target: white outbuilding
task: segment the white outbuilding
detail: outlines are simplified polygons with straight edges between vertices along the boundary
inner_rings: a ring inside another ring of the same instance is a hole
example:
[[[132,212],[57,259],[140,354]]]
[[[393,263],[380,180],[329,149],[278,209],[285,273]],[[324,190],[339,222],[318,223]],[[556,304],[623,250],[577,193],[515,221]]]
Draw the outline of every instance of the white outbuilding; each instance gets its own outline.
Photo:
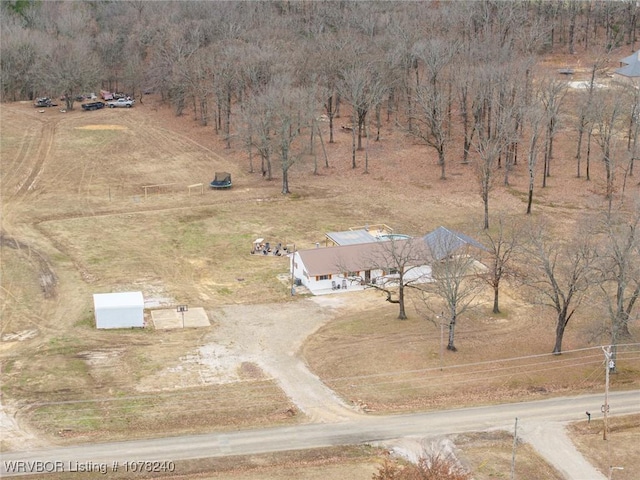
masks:
[[[144,327],[144,301],[142,292],[119,292],[115,293],[93,294],[96,328],[100,329]]]

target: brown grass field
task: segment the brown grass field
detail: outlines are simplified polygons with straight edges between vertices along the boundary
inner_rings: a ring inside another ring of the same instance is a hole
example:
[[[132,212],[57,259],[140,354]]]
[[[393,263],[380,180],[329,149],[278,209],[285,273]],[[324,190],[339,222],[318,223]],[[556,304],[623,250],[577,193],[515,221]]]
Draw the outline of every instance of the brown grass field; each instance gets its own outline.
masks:
[[[358,152],[358,169],[350,169],[350,135],[339,129],[346,119],[337,119],[336,143],[327,145],[330,166],[313,175],[313,158],[309,155],[291,168],[291,196],[280,195],[279,177],[268,183],[259,173],[248,173],[248,157],[236,138],[229,150],[210,127],[201,127],[187,114],[179,118],[152,96],[132,109],[91,112],[48,109],[41,113],[28,102],[0,105],[2,180],[2,344],[2,402],[44,443],[59,444],[180,434],[305,421],[287,414],[288,400],[273,381],[248,374],[242,382],[222,385],[158,386],[158,392],[140,392],[136,387],[165,366],[179,366],[183,357],[206,340],[207,330],[163,331],[97,331],[93,326],[91,293],[139,289],[148,297],[169,298],[213,311],[220,305],[292,302],[287,285],[276,278],[289,270],[286,258],[255,258],[248,255],[252,239],[263,237],[309,249],[326,233],[368,223],[385,223],[402,233],[420,236],[442,224],[480,238],[482,206],[472,166],[460,164],[460,142],[451,142],[447,180],[440,180],[434,154],[385,123],[380,142],[369,141],[369,174],[363,174],[364,152]],[[554,316],[550,310],[529,303],[524,292],[505,284],[500,315],[491,314],[488,292],[486,305],[461,318],[457,331],[458,352],[441,354],[440,329],[427,320],[423,305],[411,296],[408,321],[396,321],[397,309],[372,290],[361,295],[381,297],[375,309],[357,303],[309,339],[301,351],[313,371],[349,402],[366,406],[373,414],[493,403],[602,391],[604,382],[603,355],[592,333],[601,325],[602,305],[598,298],[588,299],[567,328],[562,356],[552,356]],[[294,464],[299,478],[331,478],[370,478],[381,452],[355,447],[346,453],[332,451],[258,457],[224,465],[205,461],[183,465],[191,478],[286,479]],[[551,222],[561,239],[587,212],[605,208],[603,167],[594,160],[591,183],[575,177],[575,134],[569,114],[557,139],[550,180],[544,191],[537,182],[533,217]],[[634,417],[610,433],[622,446],[598,442],[597,422],[574,427],[575,440],[597,467],[620,460],[630,467],[615,474],[616,479],[631,479],[640,468],[640,451],[629,449],[640,432],[640,419]],[[507,476],[510,464],[511,436],[481,433],[458,438],[464,458],[478,480]],[[497,181],[491,195],[491,214],[524,221],[527,174],[522,162],[511,171],[509,188]],[[640,360],[622,351],[612,389],[639,388]],[[520,478],[559,477],[533,452],[523,449]],[[234,188],[189,195],[187,185],[208,181],[220,170],[232,172]],[[627,199],[639,194],[636,180],[627,185]],[[143,185],[165,185],[149,190],[146,199]],[[1,449],[17,448],[5,439]],[[315,149],[322,166],[321,148]]]

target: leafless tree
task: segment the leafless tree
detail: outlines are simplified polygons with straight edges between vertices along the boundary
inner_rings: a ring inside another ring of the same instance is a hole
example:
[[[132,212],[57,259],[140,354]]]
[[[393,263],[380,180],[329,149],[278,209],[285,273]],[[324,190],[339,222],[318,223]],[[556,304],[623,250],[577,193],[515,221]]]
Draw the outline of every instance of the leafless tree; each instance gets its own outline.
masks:
[[[585,131],[587,132],[590,140],[593,129],[595,113],[594,96],[594,90],[596,86],[595,82],[596,74],[600,67],[602,61],[597,61],[592,65],[590,80],[587,89],[579,95],[581,96],[579,103],[577,120],[578,138],[576,154],[577,168],[577,177],[581,178],[581,165],[582,143]],[[589,170],[587,166],[587,180],[589,180]]]
[[[484,220],[483,227],[486,231],[489,227],[489,195],[493,185],[496,171],[500,165],[500,159],[507,148],[514,140],[516,136],[514,118],[517,105],[510,103],[511,97],[508,91],[508,81],[502,73],[506,73],[501,69],[494,69],[491,74],[487,76],[483,89],[482,100],[483,108],[486,113],[477,117],[475,129],[477,133],[474,144],[477,155],[475,162],[475,169],[480,187],[480,192],[484,208]],[[510,168],[509,164],[504,168]]]
[[[38,84],[38,69],[41,68],[42,54],[46,50],[45,46],[49,39],[40,32],[30,31],[17,24],[8,22],[5,17],[0,26],[0,101],[14,101],[27,98],[32,100],[36,96],[43,96],[50,93],[48,85]]]
[[[425,457],[421,457],[416,465],[401,466],[387,459],[385,461],[372,476],[372,480],[472,480],[472,475],[459,465],[455,458],[449,455],[442,453],[433,453]]]
[[[611,212],[606,212],[603,219],[604,243],[598,257],[599,286],[603,294],[609,318],[609,324],[610,344],[614,347],[613,351],[615,356],[617,346],[621,339],[632,337],[628,325],[634,317],[637,303],[640,296],[640,203],[636,201],[633,210],[627,213],[620,211],[615,213]]]
[[[519,246],[522,233],[519,227],[513,224],[508,225],[504,216],[499,216],[498,221],[498,227],[494,230],[484,230],[484,234],[485,244],[488,250],[487,273],[482,276],[493,290],[494,297],[492,310],[494,314],[500,313],[499,304],[499,290],[502,280],[510,276],[514,276],[514,257]]]
[[[538,226],[532,225],[524,248],[523,267],[518,274],[523,282],[534,293],[536,301],[553,309],[556,314],[555,340],[553,354],[561,354],[563,337],[567,326],[595,279],[594,268],[596,257],[596,250],[591,236],[582,231],[577,232],[574,239],[567,243],[560,243],[544,225]]]
[[[79,94],[87,91],[95,86],[99,82],[100,68],[96,56],[90,51],[88,39],[79,39],[60,41],[56,47],[52,45],[45,57],[40,74],[43,84],[48,86],[49,90],[63,93],[67,110],[72,110],[75,98]]]
[[[609,209],[611,209],[614,194],[616,187],[615,183],[616,171],[620,154],[618,134],[623,130],[622,122],[624,117],[624,96],[620,96],[620,90],[616,89],[612,91],[599,91],[597,97],[598,110],[595,122],[595,132],[594,137],[601,151],[602,156],[602,160],[605,170],[606,189],[605,196],[609,203]]]
[[[544,162],[542,188],[546,187],[547,177],[551,176],[551,162],[553,155],[553,140],[559,129],[560,125],[560,111],[567,88],[566,83],[555,79],[551,79],[543,82],[539,89],[539,98],[545,110],[546,118],[546,124],[544,158]]]
[[[374,252],[362,260],[370,269],[383,271],[386,275],[370,280],[367,285],[385,293],[387,302],[397,304],[399,308],[398,319],[402,320],[407,319],[405,304],[405,290],[425,281],[423,269],[429,262],[430,257],[427,247],[422,238],[402,239],[392,239],[376,243],[377,248]]]
[[[479,275],[478,261],[464,249],[460,249],[458,244],[449,238],[442,237],[436,246],[431,247],[432,262],[431,266],[433,282],[422,286],[422,300],[429,310],[436,315],[441,312],[448,321],[448,339],[447,350],[456,351],[455,342],[455,328],[460,317],[476,305],[477,298],[484,286],[484,282]],[[436,304],[432,303],[434,295],[440,301]]]
[[[529,134],[527,158],[528,182],[528,196],[526,213],[531,215],[532,209],[534,186],[538,156],[540,152],[541,146],[540,140],[543,133],[545,113],[538,103],[529,106],[525,113],[525,122],[529,128]]]
[[[438,155],[438,164],[441,169],[441,179],[446,179],[446,160],[445,149],[449,138],[450,128],[450,113],[452,100],[447,86],[450,82],[447,71],[457,51],[457,46],[440,39],[436,39],[419,43],[415,48],[415,55],[421,65],[423,64],[426,77],[425,82],[416,84],[413,103],[415,109],[409,114],[413,121],[412,127],[407,129],[408,133],[435,149]]]
[[[360,61],[356,66],[349,67],[341,72],[341,76],[338,87],[342,97],[351,104],[352,112],[352,168],[356,168],[356,150],[355,141],[357,136],[357,149],[362,150],[362,137],[365,126],[365,119],[371,108],[380,102],[384,93],[384,85],[377,70],[372,63],[363,64]]]
[[[271,160],[273,149],[272,141],[273,131],[272,132],[275,113],[273,110],[274,101],[268,89],[263,92],[257,92],[253,95],[245,100],[242,112],[242,120],[244,140],[246,145],[255,147],[259,154],[261,159],[261,168],[262,176],[268,180],[272,180],[272,164]]]

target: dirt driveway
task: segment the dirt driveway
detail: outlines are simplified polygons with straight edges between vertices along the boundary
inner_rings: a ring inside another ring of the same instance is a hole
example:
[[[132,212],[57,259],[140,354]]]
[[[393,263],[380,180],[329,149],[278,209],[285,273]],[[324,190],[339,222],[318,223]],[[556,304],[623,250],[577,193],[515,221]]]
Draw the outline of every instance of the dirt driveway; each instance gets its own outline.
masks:
[[[138,386],[140,391],[152,391],[163,385],[186,387],[242,381],[244,371],[250,369],[253,374],[274,379],[289,398],[293,407],[305,414],[312,423],[328,423],[349,420],[361,414],[356,406],[348,405],[323,383],[297,354],[306,339],[341,311],[357,308],[366,308],[382,301],[377,292],[354,292],[336,295],[301,298],[291,303],[246,305],[227,305],[208,312],[213,328],[201,341],[199,347],[182,357],[180,365],[172,365],[142,380]]]

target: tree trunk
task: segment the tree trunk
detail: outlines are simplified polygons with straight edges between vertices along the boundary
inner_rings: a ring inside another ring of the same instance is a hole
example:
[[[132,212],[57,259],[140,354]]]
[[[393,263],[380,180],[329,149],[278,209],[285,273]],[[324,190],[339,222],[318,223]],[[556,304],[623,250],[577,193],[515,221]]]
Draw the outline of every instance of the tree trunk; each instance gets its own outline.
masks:
[[[453,351],[457,351],[457,349],[454,345],[454,335],[455,329],[456,317],[454,314],[449,324],[449,338],[447,348],[447,350]]]
[[[488,179],[485,179],[486,182],[483,186],[482,200],[484,207],[484,222],[483,229],[488,231],[489,227],[489,194],[488,190],[489,188],[488,184]]]
[[[558,355],[562,354],[562,345],[563,337],[566,325],[566,321],[563,314],[559,314],[557,322],[556,333],[555,346],[554,344],[553,354]]]
[[[439,163],[440,167],[441,165],[441,175],[440,179],[445,181],[446,177],[446,173],[445,166],[446,168],[445,161],[445,153],[444,148],[443,146],[438,149]]]
[[[354,117],[352,124],[352,169],[356,169],[356,134],[355,130],[356,128],[355,123],[355,119]]]
[[[493,286],[494,294],[493,308],[492,312],[495,314],[499,314],[500,313],[499,306],[499,286],[500,285],[496,284]]]

